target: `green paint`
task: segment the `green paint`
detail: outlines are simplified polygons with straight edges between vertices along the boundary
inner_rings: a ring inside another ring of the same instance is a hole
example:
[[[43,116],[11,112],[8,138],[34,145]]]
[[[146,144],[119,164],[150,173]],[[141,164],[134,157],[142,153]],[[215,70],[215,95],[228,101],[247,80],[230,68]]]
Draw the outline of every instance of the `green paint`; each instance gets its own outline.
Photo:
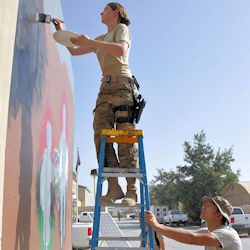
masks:
[[[44,226],[43,222],[44,218],[44,212],[42,210],[40,205],[39,204],[38,211],[38,227],[40,231],[40,248],[41,250],[45,250],[47,248],[45,248],[43,236],[44,232]],[[48,247],[48,250],[52,250],[53,240],[53,236],[55,220],[55,216],[53,215],[51,215],[50,218],[50,239]]]

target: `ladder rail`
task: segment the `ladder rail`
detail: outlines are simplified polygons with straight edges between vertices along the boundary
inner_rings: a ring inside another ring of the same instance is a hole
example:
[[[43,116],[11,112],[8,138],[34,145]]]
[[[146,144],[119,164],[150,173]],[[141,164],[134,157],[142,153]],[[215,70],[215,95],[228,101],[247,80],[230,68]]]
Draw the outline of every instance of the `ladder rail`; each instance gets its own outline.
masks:
[[[145,161],[143,144],[142,140],[142,136],[138,136],[139,152],[139,160],[140,168],[144,175],[143,178],[143,180],[145,188],[145,192],[146,210],[151,210],[150,209],[150,199],[148,191],[148,187],[146,175],[146,168]],[[150,249],[154,249],[153,235],[151,226],[149,224],[148,226],[148,231],[149,237]],[[142,221],[144,224],[145,227],[145,218],[146,217],[142,218]],[[141,208],[142,215],[143,216],[144,216],[144,212],[145,210],[143,210],[143,212]],[[143,231],[142,232],[143,234]]]
[[[100,148],[101,148],[100,152],[99,163],[99,167],[97,185],[97,190],[95,204],[94,218],[93,231],[92,239],[91,244],[91,250],[94,250],[98,245],[98,238],[100,222],[100,204],[99,200],[102,192],[102,176],[101,176],[103,171],[105,158],[105,151],[106,139],[106,135],[103,135],[102,137],[101,144]]]

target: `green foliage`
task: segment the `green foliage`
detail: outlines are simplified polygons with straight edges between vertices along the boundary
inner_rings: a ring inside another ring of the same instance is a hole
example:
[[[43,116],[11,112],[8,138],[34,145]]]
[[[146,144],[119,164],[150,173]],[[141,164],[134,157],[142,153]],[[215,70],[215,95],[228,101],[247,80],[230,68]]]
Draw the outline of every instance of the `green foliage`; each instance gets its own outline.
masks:
[[[167,172],[162,169],[158,171],[158,175],[150,184],[150,195],[152,204],[168,204],[172,209],[177,207],[178,203],[181,202],[185,210],[190,218],[197,222],[199,219],[202,203],[202,196],[212,196],[219,195],[227,184],[231,182],[237,182],[240,174],[239,169],[235,174],[231,168],[231,164],[234,160],[232,147],[221,151],[220,149],[216,152],[210,144],[206,142],[206,138],[205,133],[201,130],[201,134],[194,134],[193,145],[186,141],[184,143],[184,165],[177,166],[176,171],[170,170],[172,171]]]
[[[162,169],[158,169],[158,174],[152,182],[151,182],[149,187],[150,197],[151,204],[159,205],[163,205],[168,204],[170,209],[176,207],[178,202],[179,201],[175,199],[176,197],[176,192],[178,179],[180,178],[179,174],[178,174],[171,170],[170,172],[166,172]]]

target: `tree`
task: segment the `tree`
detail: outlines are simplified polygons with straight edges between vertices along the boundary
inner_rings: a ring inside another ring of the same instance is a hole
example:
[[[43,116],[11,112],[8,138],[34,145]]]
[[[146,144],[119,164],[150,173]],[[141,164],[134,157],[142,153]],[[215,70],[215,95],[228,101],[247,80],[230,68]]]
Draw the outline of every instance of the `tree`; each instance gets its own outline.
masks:
[[[234,160],[232,147],[229,148],[222,151],[220,149],[216,152],[210,144],[206,142],[206,138],[205,134],[202,130],[201,133],[194,135],[193,144],[186,141],[184,143],[184,160],[185,164],[177,166],[175,173],[172,169],[169,173],[162,170],[158,172],[159,176],[155,176],[156,180],[151,182],[150,193],[151,191],[153,200],[158,198],[158,202],[162,202],[164,191],[166,200],[169,201],[171,205],[176,205],[178,201],[182,203],[186,212],[187,212],[190,218],[197,222],[199,219],[202,204],[201,200],[203,196],[212,196],[219,195],[222,191],[225,185],[231,182],[237,182],[240,174],[238,169],[235,174],[231,168],[231,164]],[[169,200],[173,196],[174,201]],[[156,193],[160,190],[160,194]]]
[[[176,207],[178,203],[176,189],[177,191],[177,180],[179,179],[179,175],[172,170],[170,172],[166,172],[162,169],[158,169],[158,174],[153,181],[151,181],[149,186],[150,198],[151,204],[160,205],[164,205],[168,204],[170,209],[172,209]]]

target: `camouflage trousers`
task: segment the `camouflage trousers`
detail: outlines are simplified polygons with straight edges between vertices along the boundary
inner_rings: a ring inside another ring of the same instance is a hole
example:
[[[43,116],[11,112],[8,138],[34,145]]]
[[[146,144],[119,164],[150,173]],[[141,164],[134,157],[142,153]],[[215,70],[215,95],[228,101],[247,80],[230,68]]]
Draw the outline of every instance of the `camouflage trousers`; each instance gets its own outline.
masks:
[[[116,123],[116,118],[123,117],[128,117],[128,111],[119,111],[114,112],[114,109],[118,106],[123,105],[127,105],[132,106],[134,103],[132,90],[130,85],[129,78],[125,77],[112,77],[108,83],[105,76],[102,80],[102,82],[96,103],[96,106],[94,112],[95,113],[93,125],[94,131],[94,138],[96,149],[98,162],[99,160],[100,148],[101,140],[101,133],[102,129],[114,129],[116,125],[117,130],[135,130],[135,125],[127,122],[123,123]],[[136,144],[128,144],[120,143],[118,146],[118,159],[112,143],[107,143],[105,149],[105,160],[104,167],[109,167],[113,168],[117,167],[132,168],[138,168],[138,148]],[[135,190],[135,178],[127,178],[128,185],[130,190]]]

